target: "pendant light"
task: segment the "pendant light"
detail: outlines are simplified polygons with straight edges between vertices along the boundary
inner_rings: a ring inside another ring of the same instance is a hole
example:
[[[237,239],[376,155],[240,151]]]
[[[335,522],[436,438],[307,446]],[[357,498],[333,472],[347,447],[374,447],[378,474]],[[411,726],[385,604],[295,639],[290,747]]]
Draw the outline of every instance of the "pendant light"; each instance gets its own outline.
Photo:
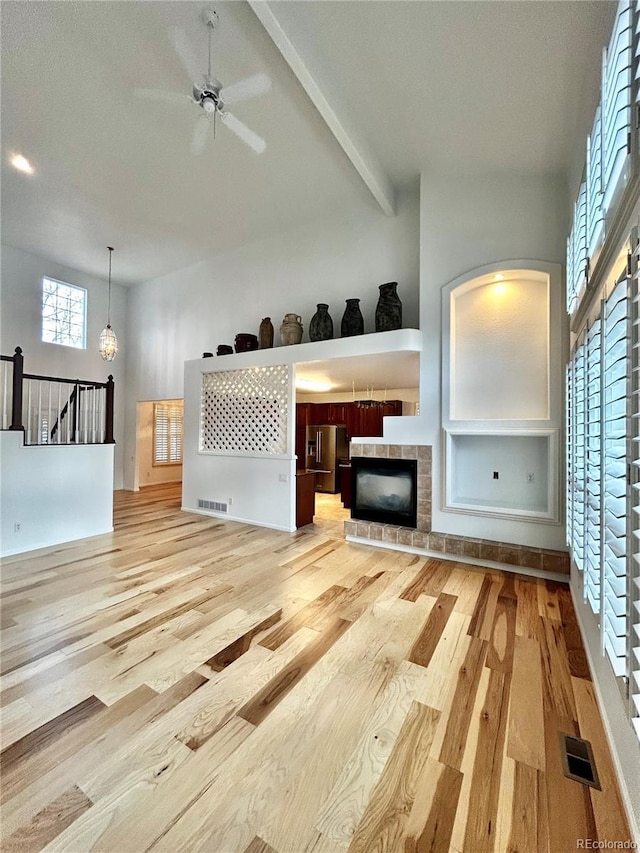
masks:
[[[114,360],[118,351],[117,338],[111,326],[110,321],[111,289],[111,271],[113,247],[108,246],[109,256],[109,285],[108,308],[108,321],[106,326],[100,334],[99,345],[99,352],[103,360],[110,362]]]

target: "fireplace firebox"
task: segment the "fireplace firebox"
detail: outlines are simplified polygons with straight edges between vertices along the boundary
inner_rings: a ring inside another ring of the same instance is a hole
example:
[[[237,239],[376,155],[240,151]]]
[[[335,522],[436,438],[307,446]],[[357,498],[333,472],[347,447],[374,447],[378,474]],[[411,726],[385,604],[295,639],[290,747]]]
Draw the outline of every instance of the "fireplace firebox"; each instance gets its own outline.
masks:
[[[351,517],[359,520],[391,524],[415,529],[417,522],[417,461],[413,460],[370,457],[351,457],[352,496]]]

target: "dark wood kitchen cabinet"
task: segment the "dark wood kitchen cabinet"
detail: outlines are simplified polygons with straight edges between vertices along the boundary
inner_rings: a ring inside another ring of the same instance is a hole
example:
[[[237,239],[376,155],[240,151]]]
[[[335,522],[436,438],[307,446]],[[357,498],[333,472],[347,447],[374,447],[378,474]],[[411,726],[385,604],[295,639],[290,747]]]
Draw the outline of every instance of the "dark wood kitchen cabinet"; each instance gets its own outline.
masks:
[[[329,418],[330,403],[319,403],[317,404],[311,404],[312,408],[312,412],[310,416],[313,419],[308,422],[313,425],[326,425],[330,423]]]
[[[301,470],[296,472],[296,527],[299,528],[312,523],[315,512],[315,490],[316,472]]]
[[[329,403],[329,418],[328,423],[332,425],[346,425],[348,403]]]
[[[305,467],[306,439],[306,426],[311,425],[345,425],[348,440],[354,436],[381,437],[383,433],[383,416],[402,415],[402,400],[387,401],[383,406],[360,406],[356,403],[299,403],[296,407],[296,454],[298,458],[298,467]]]
[[[310,417],[314,407],[314,404],[310,403],[298,403],[296,406],[296,424],[298,427],[303,426],[305,427],[311,423]]]

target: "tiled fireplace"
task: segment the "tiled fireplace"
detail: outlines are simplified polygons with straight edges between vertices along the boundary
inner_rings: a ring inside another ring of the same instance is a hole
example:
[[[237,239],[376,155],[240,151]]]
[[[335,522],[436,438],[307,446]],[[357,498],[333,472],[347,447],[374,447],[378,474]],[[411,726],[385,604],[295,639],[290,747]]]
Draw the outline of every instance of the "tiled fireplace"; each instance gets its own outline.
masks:
[[[423,445],[369,444],[351,443],[351,458],[358,457],[412,460],[417,460],[417,520],[415,528],[373,521],[351,520],[345,521],[345,536],[377,542],[385,542],[398,547],[441,553],[453,557],[469,558],[469,560],[503,564],[561,574],[569,574],[569,558],[568,553],[520,545],[434,532],[431,528],[432,508],[432,447]]]

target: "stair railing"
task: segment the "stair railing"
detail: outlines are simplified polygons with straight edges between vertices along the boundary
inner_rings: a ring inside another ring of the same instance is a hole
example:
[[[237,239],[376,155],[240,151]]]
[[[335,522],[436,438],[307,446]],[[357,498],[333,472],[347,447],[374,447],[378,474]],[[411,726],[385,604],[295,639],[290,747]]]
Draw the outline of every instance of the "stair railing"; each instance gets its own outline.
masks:
[[[114,410],[114,385],[113,376],[109,375],[107,382],[63,378],[24,373],[24,362],[21,348],[17,346],[13,356],[0,356],[0,399],[2,406],[2,428],[23,431],[25,444],[64,444],[115,443],[113,430]]]

